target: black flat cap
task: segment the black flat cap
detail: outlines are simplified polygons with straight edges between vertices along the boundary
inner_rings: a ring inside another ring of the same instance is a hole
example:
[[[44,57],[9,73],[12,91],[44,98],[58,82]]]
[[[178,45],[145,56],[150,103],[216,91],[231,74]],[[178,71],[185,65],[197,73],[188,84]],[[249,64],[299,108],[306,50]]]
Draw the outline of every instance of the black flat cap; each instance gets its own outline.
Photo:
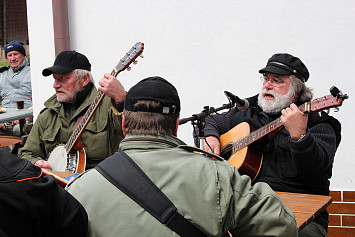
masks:
[[[277,53],[279,54],[274,54],[268,61],[266,67],[260,70],[259,69],[259,73],[263,73],[268,72],[283,75],[294,75],[298,78],[304,82],[306,82],[307,81],[309,77],[309,73],[307,68],[300,59],[289,54],[285,53]]]

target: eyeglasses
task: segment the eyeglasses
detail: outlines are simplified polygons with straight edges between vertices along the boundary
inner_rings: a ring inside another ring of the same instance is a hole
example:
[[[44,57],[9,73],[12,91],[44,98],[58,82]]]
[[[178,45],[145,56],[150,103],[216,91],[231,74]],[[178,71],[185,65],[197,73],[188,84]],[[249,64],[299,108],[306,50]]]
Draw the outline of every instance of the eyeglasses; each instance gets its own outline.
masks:
[[[266,76],[264,73],[260,78],[263,84],[265,84],[265,83],[270,81],[271,85],[273,85],[275,87],[279,87],[283,85],[285,83],[283,79],[282,79],[277,76],[273,76],[270,78],[266,77]]]

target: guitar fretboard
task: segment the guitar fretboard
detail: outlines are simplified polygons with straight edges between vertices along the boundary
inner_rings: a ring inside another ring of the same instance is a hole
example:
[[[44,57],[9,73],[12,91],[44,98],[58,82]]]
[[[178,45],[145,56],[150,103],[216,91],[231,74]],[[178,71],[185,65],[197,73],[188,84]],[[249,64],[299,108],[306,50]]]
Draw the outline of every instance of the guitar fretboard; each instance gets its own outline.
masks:
[[[231,151],[232,151],[232,154],[238,151],[251,144],[268,134],[274,131],[282,126],[281,118],[279,118],[275,120],[250,133],[249,135],[235,142],[236,143],[226,145],[222,151],[220,152],[223,154],[227,153]],[[310,111],[310,103],[306,102],[298,107],[300,111],[305,112]]]
[[[68,154],[72,148],[79,137],[87,125],[87,124],[93,115],[98,106],[101,102],[105,95],[103,92],[99,91],[97,95],[92,103],[88,109],[79,123],[78,123],[73,132],[67,143],[65,144],[65,148],[67,152]]]
[[[232,148],[232,152],[234,153],[251,144],[268,134],[274,131],[283,125],[280,118],[279,118],[250,133],[249,135],[233,144]]]
[[[103,92],[99,91],[97,95],[86,112],[81,120],[76,126],[71,136],[68,141],[65,145],[66,152],[69,153],[73,148],[73,147],[83,132],[91,118],[95,112],[105,95]],[[131,49],[130,51],[126,53],[124,57],[120,60],[116,67],[112,70],[111,75],[115,77],[122,71],[128,68],[131,63],[135,62],[136,58],[142,54],[144,48],[144,44],[138,41]]]

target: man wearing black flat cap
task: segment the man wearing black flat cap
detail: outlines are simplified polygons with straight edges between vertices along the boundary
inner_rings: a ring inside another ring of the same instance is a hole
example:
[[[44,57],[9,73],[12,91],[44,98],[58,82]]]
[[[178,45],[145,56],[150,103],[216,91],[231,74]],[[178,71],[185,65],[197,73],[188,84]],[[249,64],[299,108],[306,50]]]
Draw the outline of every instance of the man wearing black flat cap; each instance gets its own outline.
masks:
[[[261,73],[262,89],[258,95],[248,98],[249,108],[243,111],[235,107],[226,113],[213,115],[206,118],[205,133],[206,137],[205,150],[220,154],[220,136],[224,134],[240,123],[246,122],[252,127],[257,129],[275,120],[280,118],[283,126],[257,141],[249,148],[263,155],[262,165],[254,182],[267,182],[274,191],[329,195],[329,180],[332,174],[332,169],[335,153],[340,142],[341,125],[336,119],[323,112],[320,114],[315,112],[303,113],[299,110],[298,106],[312,99],[313,95],[310,89],[305,84],[309,78],[309,73],[307,68],[299,58],[286,53],[279,53],[273,55],[268,61],[266,66],[258,72]],[[327,236],[328,214],[325,210],[318,215],[314,221],[298,234],[300,236]]]
[[[123,130],[126,135],[120,145],[120,151],[103,161],[94,169],[89,170],[69,184],[66,188],[84,207],[88,213],[90,223],[87,236],[228,236],[228,229],[233,236],[297,236],[296,222],[293,214],[282,202],[267,184],[261,183],[252,186],[249,177],[241,177],[234,167],[220,157],[196,148],[188,146],[176,137],[179,123],[180,101],[177,90],[166,80],[160,77],[149,77],[139,82],[128,91],[124,104],[123,119]],[[166,196],[173,204],[165,205],[167,201],[161,200],[161,196]],[[148,182],[141,178],[148,175]]]
[[[21,153],[21,157],[29,160],[34,164],[42,168],[50,169],[51,167],[47,160],[49,155],[57,145],[67,143],[75,128],[94,100],[98,92],[95,86],[91,72],[91,64],[85,55],[75,51],[64,51],[59,54],[55,60],[54,65],[43,70],[43,76],[48,76],[53,75],[54,80],[53,87],[56,93],[44,103],[45,107],[39,114]],[[92,168],[105,158],[117,151],[119,143],[124,137],[121,128],[121,116],[123,108],[123,103],[126,93],[121,83],[112,75],[106,73],[100,81],[98,90],[102,92],[106,95],[101,102],[93,114],[81,136],[81,142],[83,143],[86,156],[86,169]]]

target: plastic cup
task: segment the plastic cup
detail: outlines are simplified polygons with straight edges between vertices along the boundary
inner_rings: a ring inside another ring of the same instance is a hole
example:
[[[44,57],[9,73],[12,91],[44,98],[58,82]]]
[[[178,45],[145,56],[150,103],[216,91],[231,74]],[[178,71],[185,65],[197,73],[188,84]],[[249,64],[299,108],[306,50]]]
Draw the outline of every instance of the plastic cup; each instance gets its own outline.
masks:
[[[16,101],[17,103],[17,107],[19,110],[24,109],[24,101]]]

